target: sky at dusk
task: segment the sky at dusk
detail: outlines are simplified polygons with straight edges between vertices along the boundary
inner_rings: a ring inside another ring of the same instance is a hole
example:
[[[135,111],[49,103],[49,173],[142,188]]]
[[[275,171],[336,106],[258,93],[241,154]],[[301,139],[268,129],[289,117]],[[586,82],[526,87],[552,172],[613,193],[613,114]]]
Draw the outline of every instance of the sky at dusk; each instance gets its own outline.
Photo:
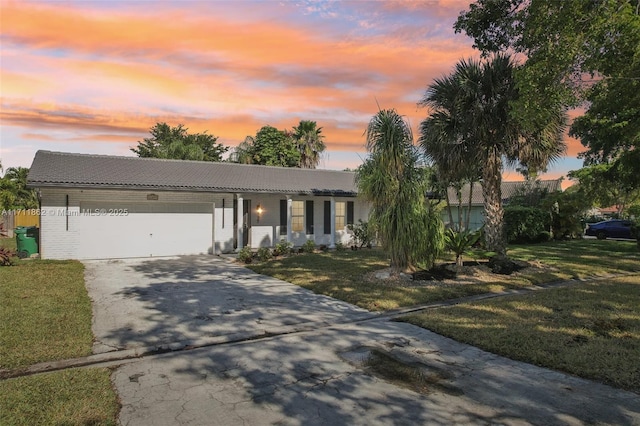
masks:
[[[289,130],[301,120],[315,120],[323,129],[327,150],[319,168],[335,169],[356,168],[366,156],[363,132],[378,108],[394,108],[410,121],[417,139],[419,124],[429,112],[415,106],[433,79],[451,72],[457,60],[478,56],[465,34],[454,34],[452,26],[459,12],[467,8],[470,0],[378,1],[64,1],[37,2],[0,0],[1,33],[0,38],[0,157],[3,167],[30,166],[36,150],[134,156],[131,151],[155,123],[183,124],[192,132],[207,132],[219,137],[218,141],[232,148],[266,124]],[[568,153],[542,178],[556,178],[583,166],[576,156],[583,146],[567,137]],[[520,180],[516,171],[506,171],[505,179]]]

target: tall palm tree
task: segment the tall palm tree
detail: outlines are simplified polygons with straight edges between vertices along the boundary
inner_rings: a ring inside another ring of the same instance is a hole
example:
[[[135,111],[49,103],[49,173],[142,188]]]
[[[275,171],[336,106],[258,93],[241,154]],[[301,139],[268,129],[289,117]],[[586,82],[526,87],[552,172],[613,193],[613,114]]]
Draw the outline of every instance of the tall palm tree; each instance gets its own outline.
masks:
[[[360,195],[371,203],[370,222],[376,231],[384,249],[389,253],[391,267],[395,272],[410,271],[414,269],[417,262],[422,261],[429,267],[434,263],[444,244],[442,224],[439,216],[426,201],[428,181],[424,168],[418,167],[418,153],[413,143],[413,138],[410,126],[395,110],[380,110],[371,120],[366,131],[366,147],[370,154],[368,158],[356,171],[356,180]]]
[[[453,74],[435,80],[429,87],[422,100],[417,105],[421,107],[427,107],[431,109],[431,115],[421,123],[419,142],[422,146],[428,159],[434,164],[440,181],[444,187],[449,218],[451,226],[455,228],[447,188],[451,187],[455,188],[458,195],[458,230],[469,229],[470,212],[473,193],[473,184],[480,179],[481,168],[477,157],[469,154],[469,147],[462,139],[461,131],[464,125],[461,120],[465,119],[465,115],[461,108],[460,99],[463,94],[463,89],[458,80]],[[470,187],[467,205],[467,216],[464,225],[462,219],[462,207],[461,188],[468,183]],[[468,67],[464,61],[457,65],[456,69],[467,75],[467,78],[473,78],[472,74],[480,70]]]
[[[300,167],[315,169],[319,162],[322,154],[326,147],[323,141],[325,135],[321,135],[322,131],[322,127],[317,127],[317,123],[315,121],[301,120],[298,126],[293,127],[293,136],[297,144],[300,155]]]
[[[517,67],[508,55],[498,54],[482,62],[469,60],[459,62],[451,75],[435,82],[429,86],[421,103],[433,109],[432,115],[421,124],[421,142],[428,154],[441,163],[440,168],[452,167],[455,171],[469,164],[477,164],[481,170],[485,215],[485,237],[488,248],[502,256],[506,256],[506,244],[503,233],[503,214],[501,188],[503,165],[512,166],[519,164],[530,169],[541,170],[549,163],[559,158],[566,149],[562,137],[566,122],[566,113],[560,110],[552,111],[552,119],[533,128],[511,114],[511,103],[518,99],[519,95],[514,75]]]

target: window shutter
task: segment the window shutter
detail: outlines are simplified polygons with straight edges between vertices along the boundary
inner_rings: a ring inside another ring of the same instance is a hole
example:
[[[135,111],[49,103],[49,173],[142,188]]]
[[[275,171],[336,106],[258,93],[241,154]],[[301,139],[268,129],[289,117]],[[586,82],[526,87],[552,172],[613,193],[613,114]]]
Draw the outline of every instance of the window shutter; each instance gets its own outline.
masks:
[[[287,201],[286,199],[284,200],[280,200],[280,235],[282,236],[286,236],[287,234]]]
[[[346,223],[347,225],[352,224],[354,224],[354,202],[352,201],[348,201],[346,207]]]
[[[331,233],[331,202],[329,201],[324,201],[324,234],[330,235]]]
[[[306,230],[306,234],[309,235],[314,234],[314,204],[313,200],[307,200],[305,204],[305,210]]]

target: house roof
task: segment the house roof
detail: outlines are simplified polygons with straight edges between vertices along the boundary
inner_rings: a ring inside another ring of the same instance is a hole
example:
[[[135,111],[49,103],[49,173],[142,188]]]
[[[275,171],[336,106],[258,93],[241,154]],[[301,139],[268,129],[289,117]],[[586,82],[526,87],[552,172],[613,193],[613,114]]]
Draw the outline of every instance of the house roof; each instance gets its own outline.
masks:
[[[526,182],[522,181],[505,181],[501,183],[501,193],[503,201],[507,201],[515,195],[517,195],[519,190],[525,187]],[[532,188],[541,189],[545,189],[549,192],[561,191],[561,178],[556,180],[540,180],[532,183]],[[477,182],[473,184],[472,205],[483,205],[484,201],[483,197],[481,184]],[[470,185],[467,184],[463,186],[461,193],[463,205],[469,202]],[[459,202],[455,189],[450,187],[448,190],[448,196],[451,204],[454,205],[458,204]]]
[[[209,192],[247,192],[355,196],[357,192],[354,172],[276,167],[217,162],[154,159],[146,158],[66,153],[40,150],[36,154],[27,179],[29,187],[62,187],[151,190],[183,190]]]

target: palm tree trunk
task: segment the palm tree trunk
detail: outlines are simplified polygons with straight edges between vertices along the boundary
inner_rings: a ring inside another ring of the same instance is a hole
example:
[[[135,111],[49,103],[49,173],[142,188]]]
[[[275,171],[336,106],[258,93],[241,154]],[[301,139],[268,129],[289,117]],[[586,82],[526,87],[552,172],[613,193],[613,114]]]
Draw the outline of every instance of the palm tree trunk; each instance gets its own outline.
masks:
[[[487,161],[483,169],[483,180],[482,185],[484,201],[485,215],[485,234],[487,249],[496,253],[500,257],[506,257],[506,245],[504,241],[503,226],[503,218],[504,214],[501,197],[501,174],[502,168],[501,157],[495,149],[491,149],[488,156]]]
[[[453,218],[452,209],[448,193],[448,188],[445,188],[446,203],[449,217],[449,221],[450,227],[454,228],[453,227],[453,222],[454,224]]]

